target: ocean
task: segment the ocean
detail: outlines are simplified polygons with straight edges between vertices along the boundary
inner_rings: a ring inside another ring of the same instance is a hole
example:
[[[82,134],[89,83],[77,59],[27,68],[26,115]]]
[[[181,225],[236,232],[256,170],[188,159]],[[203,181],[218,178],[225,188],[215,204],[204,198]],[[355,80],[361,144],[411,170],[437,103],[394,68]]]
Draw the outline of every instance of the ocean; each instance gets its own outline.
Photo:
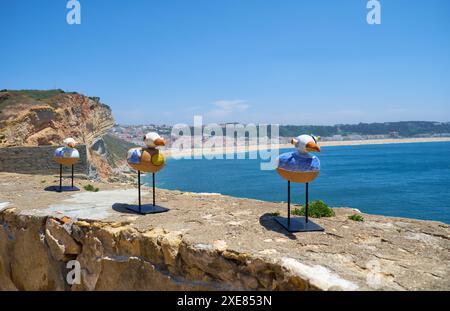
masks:
[[[440,221],[450,224],[450,142],[434,142],[430,143],[418,143],[322,147],[322,152],[317,154],[321,162],[321,174],[309,187],[310,200],[322,200],[333,207],[349,207],[356,208],[365,213]],[[274,171],[260,171],[261,160],[250,160],[247,155],[245,160],[168,159],[165,167],[156,177],[157,187],[167,189],[194,192],[211,192],[240,197],[271,201],[286,201],[287,183]],[[304,184],[292,184],[291,196],[294,203],[304,204]],[[150,185],[152,176],[148,175],[143,178],[145,183]],[[294,149],[279,150],[281,154]]]

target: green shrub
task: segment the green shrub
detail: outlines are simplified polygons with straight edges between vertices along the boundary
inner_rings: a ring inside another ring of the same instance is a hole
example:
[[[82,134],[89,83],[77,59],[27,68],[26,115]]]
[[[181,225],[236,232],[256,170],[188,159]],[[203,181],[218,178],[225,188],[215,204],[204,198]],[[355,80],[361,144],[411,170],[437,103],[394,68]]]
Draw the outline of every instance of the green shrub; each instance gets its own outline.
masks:
[[[103,139],[105,146],[106,150],[108,150],[106,156],[108,163],[110,163],[112,167],[117,167],[117,163],[123,160],[123,156],[127,154],[128,150],[138,146],[132,143],[131,143],[109,134],[103,135]]]
[[[280,212],[276,211],[278,212],[274,212],[267,214],[270,216],[280,216]]]
[[[334,210],[321,200],[318,200],[311,202],[308,207],[308,216],[313,218],[330,217],[335,216],[335,214]],[[291,211],[291,214],[301,216],[305,216],[305,206],[301,206],[300,208],[296,208]]]
[[[348,216],[348,219],[355,221],[364,221],[364,217],[358,214],[354,214],[350,216]]]
[[[86,184],[83,188],[87,191],[94,192],[98,192],[99,190],[99,188],[92,186],[94,185],[89,184],[87,186]]]
[[[305,211],[303,210],[305,209],[301,210],[300,208],[293,208],[295,209],[291,210],[291,214],[294,215],[300,216],[304,216]]]
[[[14,91],[19,94],[28,96],[36,100],[43,100],[48,99],[57,95],[65,93],[64,92],[64,91],[60,89],[54,89],[50,90],[24,90]]]

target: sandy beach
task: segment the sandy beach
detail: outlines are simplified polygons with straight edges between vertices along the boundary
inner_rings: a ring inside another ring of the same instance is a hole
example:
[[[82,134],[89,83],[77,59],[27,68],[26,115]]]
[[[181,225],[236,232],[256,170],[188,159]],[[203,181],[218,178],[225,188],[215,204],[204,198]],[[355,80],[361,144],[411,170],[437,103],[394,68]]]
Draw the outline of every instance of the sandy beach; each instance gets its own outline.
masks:
[[[210,156],[214,155],[239,153],[264,151],[264,150],[292,148],[292,144],[276,144],[270,145],[234,146],[228,147],[205,148],[201,149],[200,148],[179,150],[169,149],[165,150],[166,155],[171,158],[180,158]],[[343,146],[366,145],[413,143],[440,142],[450,141],[450,137],[440,137],[438,138],[411,138],[389,139],[356,140],[338,141],[326,141],[320,142],[320,147]]]

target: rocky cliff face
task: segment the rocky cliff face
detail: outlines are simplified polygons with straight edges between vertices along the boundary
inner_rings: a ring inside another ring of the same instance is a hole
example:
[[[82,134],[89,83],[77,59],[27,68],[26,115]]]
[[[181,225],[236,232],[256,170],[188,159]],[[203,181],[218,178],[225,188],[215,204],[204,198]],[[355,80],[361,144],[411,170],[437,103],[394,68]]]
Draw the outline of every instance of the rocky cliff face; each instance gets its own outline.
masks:
[[[0,92],[0,147],[24,146],[55,145],[61,144],[63,139],[69,136],[90,147],[95,139],[105,134],[108,129],[113,126],[114,122],[110,108],[106,105],[100,103],[98,98],[91,98],[75,93],[68,93],[58,90],[50,91],[6,91]]]
[[[88,147],[88,154],[89,170],[91,177],[107,178],[111,175],[116,164],[111,161],[107,149],[99,153],[96,147],[102,140],[108,129],[112,127],[114,123],[111,110],[108,106],[101,103],[98,97],[89,97],[76,93],[67,93],[61,90],[37,91],[30,90],[18,91],[12,91],[2,90],[0,94],[0,147],[5,147],[55,145],[61,145],[63,140],[67,137],[73,137],[80,143]]]

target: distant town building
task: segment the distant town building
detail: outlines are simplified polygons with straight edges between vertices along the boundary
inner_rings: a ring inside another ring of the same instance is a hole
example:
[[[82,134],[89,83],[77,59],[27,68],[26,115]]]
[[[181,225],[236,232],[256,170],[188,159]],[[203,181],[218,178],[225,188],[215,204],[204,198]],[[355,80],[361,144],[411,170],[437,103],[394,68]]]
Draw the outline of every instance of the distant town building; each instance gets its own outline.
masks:
[[[389,133],[389,136],[392,138],[398,138],[400,137],[399,132],[395,131],[393,131]]]

